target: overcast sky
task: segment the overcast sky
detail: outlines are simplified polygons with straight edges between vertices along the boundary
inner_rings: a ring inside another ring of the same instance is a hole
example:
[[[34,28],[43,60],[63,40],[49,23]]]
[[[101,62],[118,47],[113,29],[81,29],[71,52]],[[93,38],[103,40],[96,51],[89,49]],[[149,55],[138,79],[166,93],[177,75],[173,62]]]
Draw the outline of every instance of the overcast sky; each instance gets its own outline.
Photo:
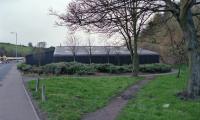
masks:
[[[55,22],[57,18],[49,15],[49,9],[52,8],[58,11],[62,12],[66,9],[66,5],[68,4],[70,0],[0,0],[0,42],[4,42],[15,43],[15,39],[14,35],[11,35],[10,32],[17,32],[19,37],[18,39],[18,43],[26,45],[30,42],[31,42],[35,45],[38,41],[46,41],[49,47],[50,46],[56,46],[64,43],[64,41],[66,38],[67,29],[63,27],[61,27],[55,26]]]
[[[12,43],[15,44],[15,36],[9,32],[17,32],[18,34],[18,44],[26,45],[30,42],[32,42],[34,46],[39,42],[43,41],[47,42],[47,46],[53,46],[66,45],[67,36],[69,32],[68,33],[67,28],[58,26],[55,25],[55,21],[58,20],[55,16],[50,16],[49,13],[49,9],[53,8],[55,10],[61,13],[65,11],[66,7],[71,0],[0,0],[0,42]],[[108,39],[103,35],[101,34],[91,34],[90,37],[93,43],[93,45],[105,45],[104,41]],[[76,35],[79,40],[80,40],[79,45],[87,45],[88,41],[89,35],[79,31]],[[112,45],[112,39],[116,40],[121,40],[121,37],[117,36],[115,36],[108,40],[111,41],[109,42],[107,41],[108,45]]]

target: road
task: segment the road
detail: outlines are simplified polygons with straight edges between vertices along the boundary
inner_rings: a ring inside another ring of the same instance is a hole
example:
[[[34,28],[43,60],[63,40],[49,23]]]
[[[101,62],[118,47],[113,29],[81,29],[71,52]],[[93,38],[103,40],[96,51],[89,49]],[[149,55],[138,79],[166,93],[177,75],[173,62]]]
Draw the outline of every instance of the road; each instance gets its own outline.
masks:
[[[10,70],[13,65],[14,64],[0,64],[0,81],[2,81],[6,75]]]
[[[0,120],[38,120],[37,115],[34,110],[31,104],[28,96],[24,89],[23,82],[22,82],[20,73],[17,71],[16,64],[12,63],[8,63],[10,64],[1,64],[0,67]]]

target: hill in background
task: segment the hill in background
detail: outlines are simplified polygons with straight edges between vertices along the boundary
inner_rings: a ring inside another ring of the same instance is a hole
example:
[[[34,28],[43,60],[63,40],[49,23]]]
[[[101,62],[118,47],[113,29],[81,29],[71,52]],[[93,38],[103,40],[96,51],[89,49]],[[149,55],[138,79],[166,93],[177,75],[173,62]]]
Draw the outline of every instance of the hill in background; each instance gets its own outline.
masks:
[[[187,58],[187,53],[184,51],[186,50],[185,46],[185,42],[183,39],[181,30],[178,24],[174,18],[168,13],[164,14],[158,14],[153,17],[155,18],[151,20],[147,26],[142,32],[140,39],[139,46],[143,48],[158,52],[160,54],[161,60],[162,62],[172,64],[176,64],[178,60],[176,60],[181,58],[179,57]],[[200,34],[200,18],[194,18],[197,25],[197,30]],[[188,60],[184,61],[187,62],[187,61]],[[173,52],[175,51],[176,53]]]
[[[0,43],[0,56],[6,55],[4,56],[12,57],[16,56],[16,45],[8,43]],[[23,57],[26,55],[30,54],[31,53],[32,53],[34,48],[32,47],[30,47],[22,45],[17,45],[18,56]]]
[[[16,45],[8,43],[0,43],[0,56],[4,56],[4,55],[8,57],[15,57],[16,55]],[[23,57],[30,54],[36,54],[38,52],[37,49],[38,51],[37,47],[32,47],[21,45],[17,45],[17,52],[19,57]],[[44,52],[53,51],[54,49],[54,47],[50,47],[48,48],[43,48],[42,51]]]

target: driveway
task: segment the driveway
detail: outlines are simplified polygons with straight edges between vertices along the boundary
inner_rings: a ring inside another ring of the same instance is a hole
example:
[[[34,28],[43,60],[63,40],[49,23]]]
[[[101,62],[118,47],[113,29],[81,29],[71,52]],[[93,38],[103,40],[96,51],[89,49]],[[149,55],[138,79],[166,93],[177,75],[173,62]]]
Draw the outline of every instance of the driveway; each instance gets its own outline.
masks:
[[[10,64],[1,64],[0,67],[0,120],[38,120],[37,114],[36,113],[33,108],[29,98],[27,95],[27,93],[25,92],[23,84],[20,73],[17,71],[16,64],[12,63],[8,63]]]

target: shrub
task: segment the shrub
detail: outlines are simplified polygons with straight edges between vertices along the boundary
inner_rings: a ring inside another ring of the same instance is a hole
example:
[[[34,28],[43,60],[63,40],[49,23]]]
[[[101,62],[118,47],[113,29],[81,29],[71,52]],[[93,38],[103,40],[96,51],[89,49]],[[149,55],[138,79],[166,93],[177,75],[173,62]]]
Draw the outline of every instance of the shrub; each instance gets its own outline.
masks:
[[[111,64],[98,64],[94,67],[96,68],[98,72],[109,73],[116,73],[114,74],[119,73],[124,73],[131,72],[131,70],[128,66],[127,68],[128,64],[127,66],[118,66]]]
[[[85,70],[76,71],[78,72],[75,74],[80,75],[94,75],[96,71],[96,70],[89,69],[85,69]]]
[[[54,70],[54,73],[57,74],[66,74],[67,70],[66,64],[64,63],[56,63],[55,66],[56,66]]]
[[[82,71],[80,70],[84,68],[84,65],[79,63],[67,63],[66,66],[66,73],[69,74],[74,74],[78,72],[78,71]]]
[[[114,65],[110,64],[98,64],[94,66],[96,67],[94,68],[96,68],[98,72],[107,73],[112,72],[110,71],[115,71],[110,69],[114,69]]]
[[[43,68],[43,72],[47,74],[52,73],[50,74],[54,74],[55,73],[56,65],[57,64],[51,63],[53,64],[48,64],[42,67]]]
[[[82,75],[87,74],[85,75],[89,74],[93,74],[97,71],[94,66],[94,65],[83,64],[79,63],[74,63],[72,64],[68,64],[67,71],[68,74],[77,74]]]
[[[65,74],[66,72],[66,64],[62,62],[60,63],[54,63],[48,64],[42,67],[44,72],[44,73],[49,74]]]
[[[49,73],[52,74],[71,74],[69,75],[76,74],[91,74],[97,71],[96,70],[95,68],[94,70],[94,67],[89,65],[73,62],[66,63],[62,62],[60,63],[54,63],[46,65],[43,67],[44,71],[44,73],[49,74]]]
[[[132,72],[132,67],[129,67],[129,65],[123,65],[125,66],[121,66],[117,69],[121,72],[124,73]]]
[[[62,62],[60,63],[54,63],[48,64],[44,66],[38,67],[31,66],[26,64],[20,64],[17,66],[19,70],[21,70],[25,72],[37,73],[42,74],[57,74],[55,75],[63,74],[67,74],[74,75],[72,74],[83,75],[93,75],[96,73],[94,72],[109,73],[117,74],[120,73],[128,73],[132,72],[132,65],[128,65],[118,66],[111,64],[85,64],[73,62]],[[140,72],[149,73],[163,73],[170,72],[171,70],[171,66],[164,64],[148,64],[144,65],[141,65],[140,68]]]
[[[27,71],[33,73],[43,74],[44,72],[44,71],[42,67],[32,67],[31,70]]]
[[[148,64],[146,65],[140,66],[140,70],[141,72],[150,73],[164,73],[172,71],[171,70],[171,66],[170,65],[162,64]]]
[[[30,65],[29,65],[22,63],[23,64],[18,64],[17,67],[18,69],[24,72],[29,72],[27,71],[31,70],[32,66]]]

